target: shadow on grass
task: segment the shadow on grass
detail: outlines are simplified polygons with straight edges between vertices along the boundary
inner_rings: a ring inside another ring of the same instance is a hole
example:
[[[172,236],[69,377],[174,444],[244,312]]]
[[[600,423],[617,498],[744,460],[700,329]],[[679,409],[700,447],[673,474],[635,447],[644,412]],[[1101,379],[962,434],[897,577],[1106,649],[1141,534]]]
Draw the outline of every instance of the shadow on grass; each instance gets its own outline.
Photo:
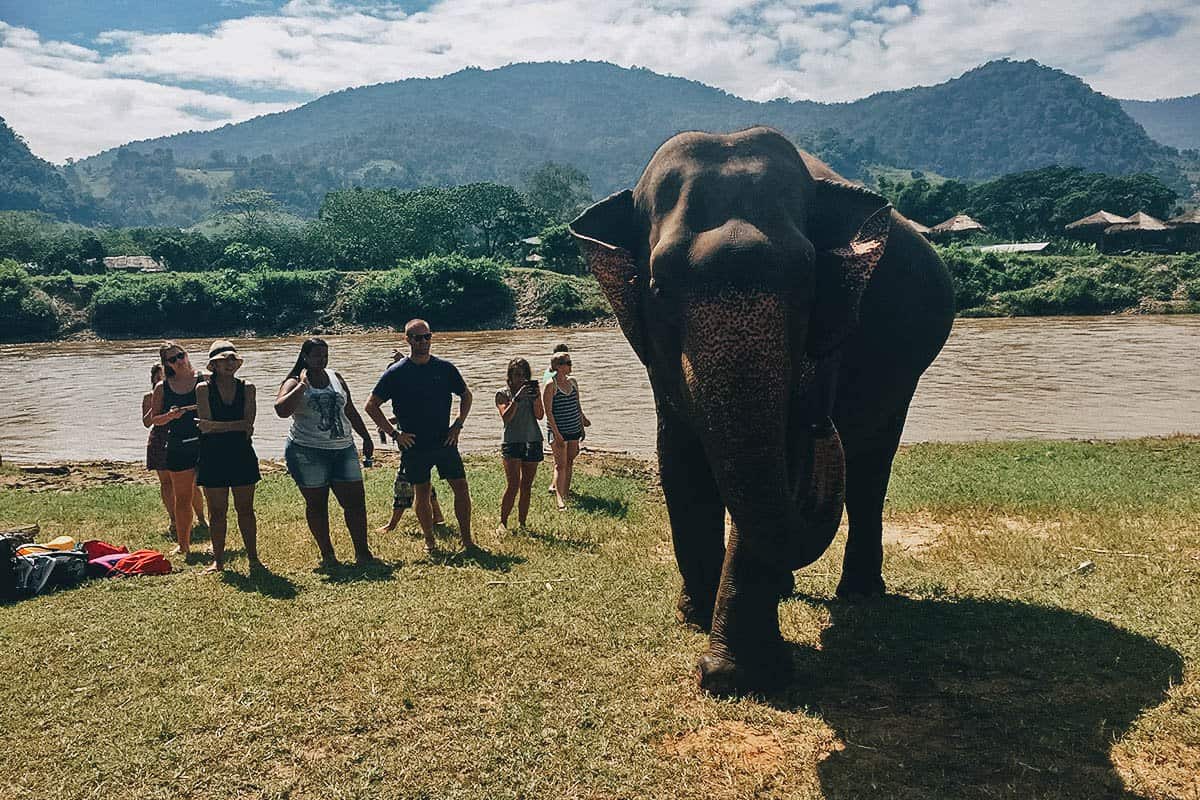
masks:
[[[626,501],[586,494],[576,493],[570,502],[573,506],[584,513],[597,514],[623,519],[627,517],[629,507]]]
[[[541,532],[528,527],[513,535],[518,536],[525,536],[553,547],[573,550],[581,552],[594,553],[600,551],[600,545],[593,540],[578,538],[562,537],[549,533]]]
[[[508,572],[515,565],[523,563],[527,560],[522,556],[514,554],[494,553],[478,546],[466,550],[455,552],[438,551],[427,556],[429,563],[452,567],[478,567],[489,571]]]
[[[256,592],[268,598],[284,600],[291,600],[297,596],[298,590],[295,584],[289,579],[284,576],[273,573],[265,566],[250,570],[248,576],[228,569],[221,573],[221,581],[243,592]]]
[[[199,542],[206,542],[210,541],[210,527],[206,524],[193,523],[193,526],[190,539],[192,546]],[[177,535],[169,529],[164,529],[161,533],[162,540],[170,542],[177,543],[178,539]]]
[[[886,599],[861,606],[802,596],[797,601],[829,607],[833,624],[822,633],[820,649],[794,646],[795,683],[768,701],[782,709],[816,711],[847,746],[818,765],[819,775],[826,797],[1053,797],[1058,798],[1139,797],[1127,791],[1110,760],[1110,749],[1142,712],[1163,702],[1169,687],[1182,678],[1183,660],[1175,650],[1096,619],[1060,609],[1002,601]]]
[[[347,584],[363,582],[381,582],[391,580],[396,569],[403,567],[403,562],[388,562],[378,560],[361,565],[354,562],[340,562],[334,565],[318,567],[317,572],[322,575],[323,583],[340,584]]]

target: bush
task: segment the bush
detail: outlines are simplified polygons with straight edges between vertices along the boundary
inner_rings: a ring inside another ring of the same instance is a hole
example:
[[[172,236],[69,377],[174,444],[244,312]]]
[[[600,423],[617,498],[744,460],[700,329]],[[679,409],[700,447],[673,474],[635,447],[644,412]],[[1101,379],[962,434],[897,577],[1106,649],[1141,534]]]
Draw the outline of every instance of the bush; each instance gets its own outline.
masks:
[[[542,299],[542,306],[545,310],[547,321],[552,324],[563,324],[573,321],[579,314],[583,298],[577,288],[572,283],[562,280],[549,285]]]
[[[339,277],[331,272],[286,272],[258,271],[248,273],[227,270],[216,273],[111,276],[94,294],[89,312],[93,327],[103,333],[157,335],[164,331],[195,334],[228,333],[252,328],[260,332],[274,332],[288,329],[311,321],[332,302],[338,286]]]
[[[0,260],[0,321],[0,338],[10,340],[50,338],[58,332],[60,324],[54,304],[47,294],[34,286],[27,272],[13,260]]]
[[[423,317],[433,326],[459,329],[479,326],[495,319],[512,310],[512,292],[503,280],[503,269],[497,262],[486,258],[469,259],[460,255],[431,257],[401,264],[397,269],[365,278],[347,297],[347,307],[353,319],[366,324],[389,324],[397,328],[413,317]]]
[[[1082,272],[1074,272],[1047,283],[1025,289],[1000,293],[995,299],[1002,312],[1017,316],[1065,315],[1093,315],[1110,313],[1136,306],[1140,298],[1139,293],[1131,287],[1105,283],[1093,275]]]

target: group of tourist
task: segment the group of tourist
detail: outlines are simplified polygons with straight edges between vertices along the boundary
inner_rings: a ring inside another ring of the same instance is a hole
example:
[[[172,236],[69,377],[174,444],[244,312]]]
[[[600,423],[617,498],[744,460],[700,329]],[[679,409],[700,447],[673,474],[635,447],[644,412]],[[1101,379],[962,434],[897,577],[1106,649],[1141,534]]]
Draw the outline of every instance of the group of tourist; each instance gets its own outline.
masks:
[[[236,375],[244,362],[231,341],[212,342],[204,372],[193,366],[185,349],[174,342],[163,343],[151,375],[152,391],[143,398],[143,424],[151,430],[147,448],[147,468],[155,470],[180,555],[189,555],[194,518],[204,525],[204,502],[207,498],[213,561],[206,571],[224,570],[230,494],[251,569],[260,569],[254,496],[261,475],[252,441],[256,414],[256,388]],[[413,506],[429,553],[436,551],[435,526],[444,521],[432,479],[434,468],[453,492],[453,508],[463,548],[472,549],[471,497],[458,443],[474,397],[456,366],[431,354],[433,334],[425,320],[414,319],[405,326],[408,356],[397,350],[363,407],[385,443],[390,438],[402,451],[394,486],[392,517],[378,532],[394,531],[405,510]],[[338,564],[330,534],[329,494],[340,504],[359,565],[375,561],[368,544],[366,504],[362,468],[373,464],[374,441],[343,377],[331,367],[328,343],[317,337],[304,341],[297,359],[278,389],[273,408],[279,417],[292,419],[284,451],[287,469],[303,497],[307,524],[326,567]],[[514,358],[508,363],[505,386],[495,393],[495,404],[503,429],[500,448],[506,479],[497,534],[506,535],[515,506],[518,526],[525,527],[544,442],[540,421],[545,419],[555,470],[549,488],[560,512],[568,507],[574,462],[590,422],[583,411],[569,348],[558,344],[540,386],[526,358]],[[459,397],[458,415],[451,422],[452,394]],[[353,434],[362,440],[361,456]],[[391,402],[391,417],[382,407]]]

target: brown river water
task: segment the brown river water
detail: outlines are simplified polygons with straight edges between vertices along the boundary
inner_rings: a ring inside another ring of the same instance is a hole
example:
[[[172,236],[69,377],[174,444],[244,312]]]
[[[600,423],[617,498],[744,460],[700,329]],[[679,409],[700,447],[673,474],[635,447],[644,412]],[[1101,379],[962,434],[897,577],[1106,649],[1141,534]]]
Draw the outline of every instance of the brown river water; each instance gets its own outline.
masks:
[[[923,378],[912,405],[904,435],[905,442],[1022,439],[1121,438],[1178,433],[1200,434],[1200,317],[1132,317],[959,320],[945,349]],[[6,388],[0,399],[0,457],[15,462],[88,459],[141,460],[144,456],[147,432],[140,423],[140,398],[149,388],[149,368],[157,359],[157,341],[106,341],[0,345],[0,369]],[[618,329],[606,328],[435,333],[433,353],[457,363],[476,397],[463,437],[463,450],[474,452],[496,451],[502,429],[493,401],[510,358],[523,355],[540,375],[556,342],[569,344],[585,412],[593,422],[584,446],[647,455],[654,452],[655,412],[646,374]],[[260,457],[281,457],[289,421],[276,418],[271,406],[276,389],[297,355],[301,338],[237,340],[245,365],[239,374],[259,386],[259,411],[254,440]],[[332,366],[346,378],[359,409],[403,335],[374,333],[328,337]],[[184,340],[196,365],[203,364],[209,341]]]

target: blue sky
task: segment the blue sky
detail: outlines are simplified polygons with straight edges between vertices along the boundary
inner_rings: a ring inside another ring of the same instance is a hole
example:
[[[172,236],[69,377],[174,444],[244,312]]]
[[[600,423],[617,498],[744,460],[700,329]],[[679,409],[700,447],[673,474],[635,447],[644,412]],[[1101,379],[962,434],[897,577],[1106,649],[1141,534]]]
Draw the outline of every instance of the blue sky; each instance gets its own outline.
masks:
[[[1116,97],[1153,98],[1200,93],[1200,4],[1189,0],[842,0],[833,3],[762,0],[410,0],[400,3],[327,0],[264,0],[79,2],[75,0],[0,0],[0,114],[39,155],[59,163],[129,141],[191,129],[205,129],[288,108],[337,89],[406,78],[442,75],[469,66],[492,68],[519,61],[597,59],[695,79],[750,99],[851,100],[874,92],[942,82],[993,58],[1031,58],[1078,75],[1099,90]]]

